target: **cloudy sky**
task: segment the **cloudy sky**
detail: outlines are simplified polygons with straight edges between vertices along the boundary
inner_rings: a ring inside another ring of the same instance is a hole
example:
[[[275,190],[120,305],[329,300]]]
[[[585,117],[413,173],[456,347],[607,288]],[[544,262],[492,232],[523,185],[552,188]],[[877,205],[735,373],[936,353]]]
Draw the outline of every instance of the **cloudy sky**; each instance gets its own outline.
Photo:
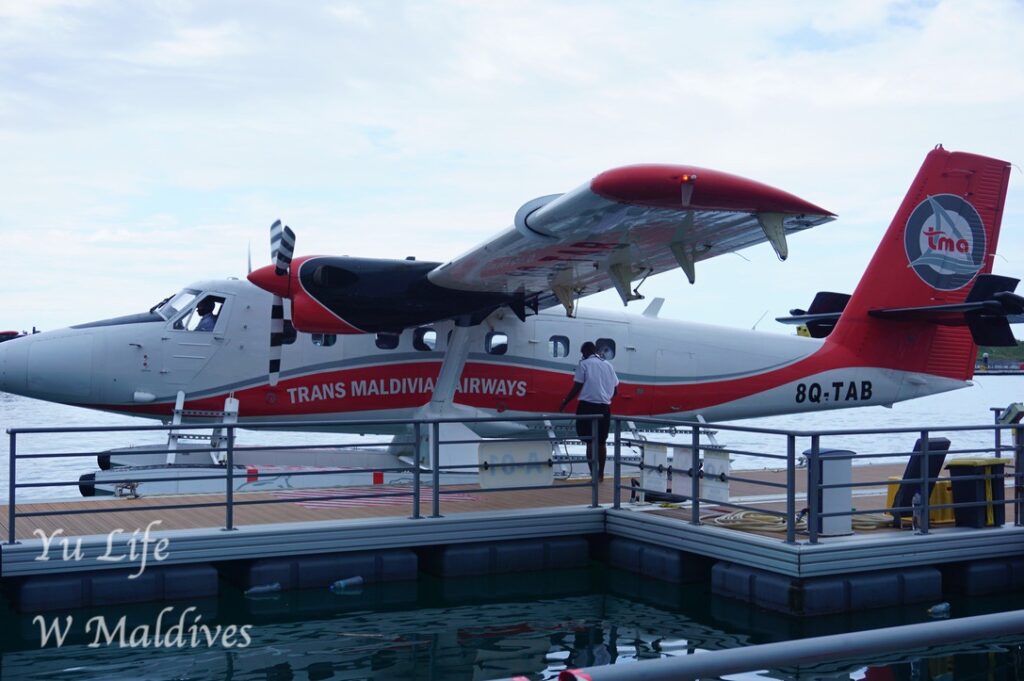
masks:
[[[268,225],[280,216],[298,232],[298,253],[447,260],[509,225],[517,207],[532,197],[568,190],[609,168],[643,161],[691,164],[736,173],[783,188],[838,214],[840,220],[792,238],[790,260],[779,263],[768,245],[701,263],[692,288],[678,271],[645,282],[643,294],[668,298],[662,315],[749,328],[768,312],[758,329],[791,333],[770,318],[808,303],[815,290],[851,291],[925,154],[936,144],[1024,163],[1024,4],[1007,0],[792,2],[347,2],[0,0],[0,229],[5,275],[0,286],[0,328],[56,327],[148,309],[155,302],[196,279],[244,276],[249,243],[256,266],[268,261]],[[996,272],[1024,278],[1024,173],[1013,172]],[[584,301],[586,307],[622,307],[613,292]]]

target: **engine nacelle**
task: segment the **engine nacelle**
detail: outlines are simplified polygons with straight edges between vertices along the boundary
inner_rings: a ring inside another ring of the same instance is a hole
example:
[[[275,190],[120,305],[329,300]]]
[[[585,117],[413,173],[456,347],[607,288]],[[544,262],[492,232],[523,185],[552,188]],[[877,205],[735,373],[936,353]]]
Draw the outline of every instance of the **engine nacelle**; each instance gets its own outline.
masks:
[[[458,291],[433,285],[427,278],[427,273],[437,267],[438,263],[409,260],[388,260],[344,257],[310,256],[293,260],[288,274],[276,275],[272,266],[253,272],[249,278],[257,285],[291,301],[291,322],[298,331],[312,333],[351,334],[400,331],[409,327],[449,319],[471,324],[478,323],[501,305],[514,305],[513,297],[504,294]]]

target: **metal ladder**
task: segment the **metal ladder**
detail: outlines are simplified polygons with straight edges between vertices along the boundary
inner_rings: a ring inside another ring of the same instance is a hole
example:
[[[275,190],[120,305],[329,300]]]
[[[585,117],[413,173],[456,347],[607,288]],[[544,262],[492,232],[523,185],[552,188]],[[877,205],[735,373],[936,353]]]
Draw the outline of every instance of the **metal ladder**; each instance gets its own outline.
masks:
[[[226,398],[223,411],[200,410],[184,409],[185,395],[184,391],[178,391],[170,426],[181,426],[184,417],[204,417],[217,419],[218,423],[226,425],[236,424],[238,419],[239,401],[231,395]],[[179,449],[179,440],[207,440],[211,450],[217,450],[225,439],[224,426],[220,425],[211,429],[209,434],[194,430],[179,431],[175,428],[168,430],[167,453],[166,464],[172,464],[176,463],[176,454]],[[224,457],[219,452],[210,450],[209,454],[213,464],[220,465],[224,463]]]

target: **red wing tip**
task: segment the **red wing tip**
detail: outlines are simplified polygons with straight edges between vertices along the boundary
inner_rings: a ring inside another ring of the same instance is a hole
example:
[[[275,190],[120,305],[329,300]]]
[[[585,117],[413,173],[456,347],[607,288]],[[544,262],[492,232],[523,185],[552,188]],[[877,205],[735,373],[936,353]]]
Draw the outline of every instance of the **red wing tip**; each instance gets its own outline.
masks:
[[[613,169],[600,174],[591,181],[591,191],[607,199],[625,203],[667,208],[693,208],[756,212],[767,211],[835,217],[833,213],[780,189],[746,178],[710,169],[691,166],[660,164],[640,164]],[[687,204],[683,202],[686,186],[692,186]]]

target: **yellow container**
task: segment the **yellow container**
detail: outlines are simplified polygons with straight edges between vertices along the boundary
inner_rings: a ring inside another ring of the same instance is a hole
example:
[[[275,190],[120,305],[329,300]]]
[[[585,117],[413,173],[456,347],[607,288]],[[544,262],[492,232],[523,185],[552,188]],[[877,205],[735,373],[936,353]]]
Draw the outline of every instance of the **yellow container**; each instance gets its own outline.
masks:
[[[929,498],[929,506],[953,504],[952,485],[951,480],[943,479],[935,482]],[[953,508],[929,508],[929,525],[946,524],[953,524],[955,520]],[[897,476],[888,477],[889,481],[887,488],[887,499],[886,506],[892,508],[897,491],[902,478]],[[909,513],[902,518],[904,523],[910,524],[912,520]]]

